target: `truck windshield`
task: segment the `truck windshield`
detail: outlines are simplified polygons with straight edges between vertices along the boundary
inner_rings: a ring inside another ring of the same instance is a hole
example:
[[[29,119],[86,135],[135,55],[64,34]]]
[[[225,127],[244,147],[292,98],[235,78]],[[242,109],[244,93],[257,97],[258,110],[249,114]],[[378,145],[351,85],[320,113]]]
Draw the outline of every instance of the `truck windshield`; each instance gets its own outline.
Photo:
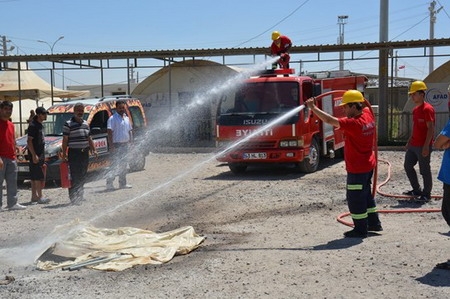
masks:
[[[46,121],[44,121],[45,135],[48,136],[62,136],[63,127],[64,123],[70,119],[73,115],[73,113],[56,113],[52,114],[49,114]],[[84,113],[83,118],[86,121],[89,115],[88,113]]]
[[[231,90],[222,97],[218,113],[222,115],[238,114],[236,115],[249,114],[284,113],[298,106],[299,90],[297,82],[256,82],[254,83],[247,83],[238,87],[237,89]]]

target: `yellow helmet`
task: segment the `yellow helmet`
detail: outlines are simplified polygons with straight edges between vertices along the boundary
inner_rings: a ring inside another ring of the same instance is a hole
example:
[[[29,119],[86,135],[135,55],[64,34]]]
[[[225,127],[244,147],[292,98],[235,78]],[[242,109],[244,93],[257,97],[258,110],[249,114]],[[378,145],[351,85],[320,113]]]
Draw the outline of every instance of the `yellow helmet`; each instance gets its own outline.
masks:
[[[415,92],[418,91],[422,90],[423,91],[427,90],[427,88],[426,84],[422,81],[415,81],[411,83],[410,88],[408,94],[410,95]]]
[[[363,94],[360,91],[356,90],[349,90],[344,93],[342,99],[342,103],[339,105],[342,106],[351,103],[360,102],[365,102]]]
[[[271,37],[273,41],[277,40],[281,35],[278,31],[274,31],[273,30],[272,35]]]

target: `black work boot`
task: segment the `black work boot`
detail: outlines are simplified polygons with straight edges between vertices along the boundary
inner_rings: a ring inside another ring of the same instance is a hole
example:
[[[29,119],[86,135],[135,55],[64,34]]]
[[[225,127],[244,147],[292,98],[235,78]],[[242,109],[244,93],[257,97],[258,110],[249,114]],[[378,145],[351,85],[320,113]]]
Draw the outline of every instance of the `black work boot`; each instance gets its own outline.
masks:
[[[375,232],[383,231],[380,220],[379,219],[379,215],[376,211],[375,213],[368,213],[368,231]]]
[[[362,219],[353,219],[354,225],[354,229],[350,231],[344,233],[344,236],[347,238],[366,238],[367,236],[367,229],[368,219],[366,218]]]

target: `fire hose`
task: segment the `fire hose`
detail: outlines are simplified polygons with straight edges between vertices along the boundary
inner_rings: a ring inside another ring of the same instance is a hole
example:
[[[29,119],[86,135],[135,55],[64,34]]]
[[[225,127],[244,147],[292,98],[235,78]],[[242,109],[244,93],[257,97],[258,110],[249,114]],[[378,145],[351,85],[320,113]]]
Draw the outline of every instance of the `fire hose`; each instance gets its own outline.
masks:
[[[381,192],[381,187],[387,183],[390,179],[391,175],[391,165],[389,161],[383,160],[378,160],[378,155],[377,134],[375,129],[374,140],[374,151],[376,162],[374,170],[372,192],[372,196],[375,197],[376,193],[386,197],[405,198],[413,198],[412,196],[404,195],[397,195],[389,194]],[[379,210],[376,212],[385,214],[392,213],[420,213],[441,212],[441,209],[433,209],[418,208],[414,209],[387,209]],[[387,178],[377,186],[378,172],[378,162],[382,162],[388,164],[388,171]],[[316,100],[331,95],[339,96],[346,92],[346,90],[336,90],[332,91],[326,92],[315,97]],[[354,226],[353,223],[344,220],[344,218],[350,215],[350,212],[344,212],[337,216],[337,221],[347,226],[352,227]],[[365,99],[365,104],[369,109],[374,116],[373,109],[368,101]],[[431,198],[439,199],[443,196],[432,195]]]

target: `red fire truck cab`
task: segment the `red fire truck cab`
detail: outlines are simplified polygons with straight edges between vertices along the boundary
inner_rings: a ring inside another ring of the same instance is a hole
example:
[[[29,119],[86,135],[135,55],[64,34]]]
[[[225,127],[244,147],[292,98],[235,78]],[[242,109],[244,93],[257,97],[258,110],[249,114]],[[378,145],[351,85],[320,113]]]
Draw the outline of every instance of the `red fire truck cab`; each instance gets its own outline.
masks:
[[[310,173],[317,170],[321,156],[328,156],[333,157],[335,151],[344,147],[344,132],[321,121],[306,107],[301,107],[307,99],[329,91],[355,89],[363,91],[366,85],[367,78],[363,76],[328,77],[319,79],[308,76],[297,76],[286,73],[294,70],[273,70],[257,76],[246,79],[242,84],[228,91],[222,96],[218,108],[216,127],[216,141],[219,152],[216,159],[221,162],[226,162],[233,173],[242,173],[251,165],[270,163],[291,163],[302,172]],[[340,106],[342,93],[332,93],[317,102],[319,108],[337,117],[344,117],[343,110]]]

